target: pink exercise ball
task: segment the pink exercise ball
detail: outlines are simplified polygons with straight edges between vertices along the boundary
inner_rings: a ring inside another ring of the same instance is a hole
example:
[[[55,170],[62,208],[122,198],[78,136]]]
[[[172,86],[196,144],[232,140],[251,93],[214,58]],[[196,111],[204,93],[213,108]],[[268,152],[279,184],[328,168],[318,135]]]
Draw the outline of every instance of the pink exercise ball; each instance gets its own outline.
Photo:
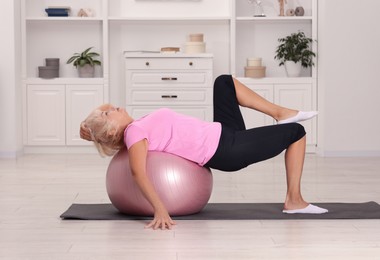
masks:
[[[178,156],[163,152],[148,152],[147,161],[147,174],[160,198],[171,216],[177,216],[194,214],[200,212],[207,203],[211,195],[213,184],[213,178],[210,169],[202,167],[195,163]],[[153,208],[144,196],[135,182],[131,173],[127,149],[122,149],[112,159],[107,170],[106,185],[108,195],[113,205],[121,212],[129,215],[148,216],[154,216]]]

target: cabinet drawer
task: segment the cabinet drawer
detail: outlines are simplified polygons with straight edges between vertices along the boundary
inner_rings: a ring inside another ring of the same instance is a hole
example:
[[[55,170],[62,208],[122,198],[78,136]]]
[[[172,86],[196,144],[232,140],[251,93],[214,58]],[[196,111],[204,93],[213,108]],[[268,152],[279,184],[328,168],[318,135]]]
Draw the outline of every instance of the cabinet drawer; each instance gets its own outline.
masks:
[[[130,97],[127,96],[127,103],[132,104],[193,104],[212,104],[212,89],[196,90],[180,90],[176,89],[162,90],[140,90],[134,89],[129,91]]]
[[[130,86],[126,86],[131,88],[138,87],[138,88],[145,87],[158,87],[162,88],[167,87],[210,87],[212,79],[210,72],[193,72],[195,73],[183,72],[164,71],[156,72],[134,71],[127,71],[127,81]]]
[[[164,69],[177,70],[185,69],[188,70],[211,69],[213,66],[211,58],[127,58],[125,62],[126,62],[126,69],[132,69],[139,70],[137,69],[150,70],[160,70]]]

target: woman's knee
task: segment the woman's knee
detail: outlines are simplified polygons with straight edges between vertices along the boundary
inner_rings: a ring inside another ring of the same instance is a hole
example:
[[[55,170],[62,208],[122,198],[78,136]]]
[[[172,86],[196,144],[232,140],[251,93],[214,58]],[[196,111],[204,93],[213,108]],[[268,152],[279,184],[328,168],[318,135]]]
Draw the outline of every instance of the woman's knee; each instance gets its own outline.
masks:
[[[295,141],[298,141],[299,140],[306,135],[306,132],[304,126],[298,123],[293,123],[290,125],[292,125],[294,133],[294,137]]]
[[[230,75],[225,74],[218,76],[215,80],[214,84],[214,88],[225,87],[227,85],[233,85],[233,83],[232,76]]]

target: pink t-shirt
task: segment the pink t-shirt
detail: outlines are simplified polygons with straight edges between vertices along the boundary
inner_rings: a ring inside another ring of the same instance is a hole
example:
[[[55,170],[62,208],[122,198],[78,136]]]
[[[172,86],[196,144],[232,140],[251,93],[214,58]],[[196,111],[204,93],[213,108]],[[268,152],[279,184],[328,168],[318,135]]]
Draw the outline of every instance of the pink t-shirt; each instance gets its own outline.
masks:
[[[148,151],[161,151],[171,153],[182,157],[197,163],[202,166],[208,162],[214,154],[218,146],[221,133],[221,124],[217,122],[207,122],[191,117],[179,114],[169,109],[163,108],[134,121],[127,127],[124,133],[124,141],[128,149],[135,143],[146,138],[149,144]]]

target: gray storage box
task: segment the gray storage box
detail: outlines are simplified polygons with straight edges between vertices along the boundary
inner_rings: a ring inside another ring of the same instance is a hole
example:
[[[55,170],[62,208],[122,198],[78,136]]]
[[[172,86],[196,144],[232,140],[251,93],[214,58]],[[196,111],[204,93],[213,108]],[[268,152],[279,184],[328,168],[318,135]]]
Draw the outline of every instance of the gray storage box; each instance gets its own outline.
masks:
[[[40,66],[38,67],[39,73],[39,77],[41,78],[48,79],[55,78],[59,77],[59,67],[55,66]]]
[[[46,62],[46,66],[60,67],[58,66],[60,65],[59,62],[60,61],[59,58],[46,58],[45,61]]]

